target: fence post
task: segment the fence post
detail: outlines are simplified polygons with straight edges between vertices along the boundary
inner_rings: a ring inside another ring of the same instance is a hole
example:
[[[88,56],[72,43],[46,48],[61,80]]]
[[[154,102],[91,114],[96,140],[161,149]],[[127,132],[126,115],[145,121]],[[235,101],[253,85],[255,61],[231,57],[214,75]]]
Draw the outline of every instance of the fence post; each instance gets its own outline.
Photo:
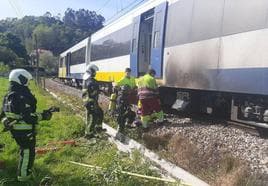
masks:
[[[46,85],[45,87],[46,81],[45,83],[46,80],[44,76],[43,79],[43,88],[45,91]]]

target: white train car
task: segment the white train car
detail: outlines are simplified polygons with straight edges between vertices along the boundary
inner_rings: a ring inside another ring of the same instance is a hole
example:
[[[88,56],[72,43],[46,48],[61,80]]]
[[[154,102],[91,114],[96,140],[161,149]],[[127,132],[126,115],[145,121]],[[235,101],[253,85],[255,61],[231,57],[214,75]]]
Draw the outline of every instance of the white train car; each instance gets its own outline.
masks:
[[[70,80],[81,80],[84,73],[85,72],[86,64],[88,64],[90,59],[89,57],[90,53],[90,37],[88,37],[72,47],[60,54],[59,59],[59,64],[58,77],[63,79]]]
[[[268,0],[149,0],[92,35],[90,41],[87,42],[86,63],[91,63],[98,66],[100,70],[97,74],[97,79],[103,82],[112,82],[122,78],[125,67],[131,67],[133,75],[137,77],[141,76],[150,68],[154,68],[161,87],[162,100],[165,105],[172,105],[177,99],[186,102],[190,102],[190,108],[211,114],[220,113],[234,120],[262,127],[268,128],[268,88],[267,84],[268,76]],[[85,68],[85,64],[71,66],[69,77],[81,78]]]

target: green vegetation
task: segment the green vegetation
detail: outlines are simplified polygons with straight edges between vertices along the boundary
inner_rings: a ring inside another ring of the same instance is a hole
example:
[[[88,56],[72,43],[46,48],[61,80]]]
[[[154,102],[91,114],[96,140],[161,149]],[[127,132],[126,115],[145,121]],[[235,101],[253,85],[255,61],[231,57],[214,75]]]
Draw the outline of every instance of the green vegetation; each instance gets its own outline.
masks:
[[[40,59],[39,59],[40,61],[39,66],[44,68],[45,69],[46,69],[47,74],[52,74],[56,72],[57,72],[58,68],[58,62],[57,64],[58,58],[54,56],[53,56],[52,52],[48,51],[43,51],[45,52],[40,53]]]
[[[50,185],[136,185],[163,185],[163,182],[155,181],[132,177],[120,173],[120,169],[141,174],[159,176],[156,172],[149,169],[150,163],[143,160],[138,152],[134,153],[131,160],[127,154],[119,153],[114,145],[108,142],[107,138],[100,139],[95,142],[85,140],[81,137],[84,131],[82,119],[76,115],[73,111],[52,98],[46,92],[36,87],[32,82],[31,88],[38,100],[38,105],[37,107],[39,112],[53,105],[59,106],[62,110],[58,113],[55,113],[51,121],[43,121],[38,124],[37,147],[46,147],[51,142],[74,139],[78,144],[75,146],[62,146],[57,152],[51,152],[41,155],[37,155],[34,167],[34,174],[35,178],[31,185],[38,185],[44,177],[49,177]],[[24,185],[16,181],[16,169],[18,162],[18,147],[9,132],[1,133],[1,142],[6,145],[2,153],[0,151],[0,160],[4,160],[6,164],[6,168],[0,173],[0,185]],[[102,167],[104,168],[103,170],[91,169],[70,164],[68,161],[74,161]],[[8,83],[6,79],[0,78],[0,102],[7,91]],[[0,130],[3,129],[1,124]],[[59,145],[53,145],[55,147]]]
[[[8,18],[4,20],[0,20],[0,33],[11,33],[20,39],[27,50],[29,55],[34,48],[35,44],[35,35],[37,38],[38,44],[38,48],[44,49],[52,51],[54,55],[57,55],[66,49],[70,47],[79,41],[89,36],[98,30],[103,27],[104,17],[100,15],[96,14],[96,12],[83,9],[75,10],[68,8],[62,18],[58,15],[54,16],[49,12],[47,12],[42,16],[26,16],[20,19],[14,18]]]
[[[26,66],[30,64],[30,55],[33,59],[35,54],[34,50],[36,47],[36,40],[37,42],[37,47],[45,51],[52,52],[51,55],[43,57],[40,53],[40,67],[46,68],[50,74],[58,71],[54,68],[57,66],[57,61],[55,61],[55,56],[57,56],[62,52],[103,27],[104,17],[100,15],[96,14],[96,12],[83,9],[75,10],[68,8],[62,18],[58,15],[54,17],[51,13],[47,12],[42,16],[26,16],[20,19],[14,18],[8,18],[4,20],[0,20],[0,61],[12,68]]]
[[[10,66],[15,66],[19,67],[26,64],[28,58],[27,53],[25,47],[21,44],[21,40],[17,37],[14,35],[10,33],[1,33],[0,31],[0,61],[1,61],[6,65]]]
[[[9,66],[4,64],[3,62],[0,62],[0,75],[6,73],[10,72],[9,71]]]

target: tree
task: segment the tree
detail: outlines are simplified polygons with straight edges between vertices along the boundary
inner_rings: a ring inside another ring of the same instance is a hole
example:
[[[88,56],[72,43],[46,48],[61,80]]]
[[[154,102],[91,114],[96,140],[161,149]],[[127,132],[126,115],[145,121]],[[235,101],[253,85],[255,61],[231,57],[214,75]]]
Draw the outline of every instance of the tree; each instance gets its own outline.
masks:
[[[95,11],[91,11],[83,9],[78,9],[80,10],[76,11],[70,8],[68,8],[65,12],[65,14],[63,18],[63,21],[66,26],[73,28],[80,29],[85,32],[87,32],[90,34],[94,33],[94,32],[103,27],[103,23],[105,20],[103,16],[99,15],[97,15]]]
[[[7,48],[8,47],[15,52],[18,56],[19,57],[23,58],[28,59],[28,57],[27,52],[25,48],[22,44],[20,39],[16,36],[10,33],[7,33],[6,35],[8,40],[8,44]]]
[[[15,67],[21,66],[23,66],[28,63],[27,62],[28,56],[25,47],[21,44],[21,40],[17,37],[14,35],[10,33],[0,33],[0,61],[2,61],[6,64],[10,66],[17,66]]]
[[[19,57],[23,58],[28,59],[27,52],[25,48],[22,44],[20,39],[14,35],[10,33],[0,33],[0,46],[2,46],[6,47],[10,49]]]
[[[56,37],[54,33],[52,28],[48,26],[41,24],[34,29],[33,33],[33,43],[35,43],[35,39],[34,37],[37,37],[38,44],[38,48],[46,49],[48,50],[52,50],[54,42],[54,41]]]
[[[14,66],[16,64],[16,60],[18,57],[12,50],[6,47],[2,46],[0,46],[0,61],[1,61],[6,65],[10,66]]]
[[[38,43],[38,47],[52,51],[54,55],[57,55],[68,48],[85,38],[90,36],[94,32],[103,27],[104,18],[100,15],[96,14],[96,12],[83,9],[76,11],[70,8],[66,10],[66,11],[62,21],[60,15],[54,16],[49,12],[47,12],[42,16],[26,16],[21,19],[13,18],[9,18],[4,20],[0,20],[0,31],[7,33],[12,33],[12,35],[6,35],[4,40],[2,36],[0,36],[0,46],[5,46],[15,52],[17,56],[23,58],[27,58],[25,47],[30,54],[35,47],[35,40],[34,36],[37,36]],[[5,45],[1,44],[5,41],[9,41]]]
[[[53,56],[52,52],[48,51],[42,51],[44,52],[40,53],[40,62],[39,66],[44,68],[48,74],[56,74],[57,72],[58,66],[58,62],[56,61],[58,61],[57,57]]]

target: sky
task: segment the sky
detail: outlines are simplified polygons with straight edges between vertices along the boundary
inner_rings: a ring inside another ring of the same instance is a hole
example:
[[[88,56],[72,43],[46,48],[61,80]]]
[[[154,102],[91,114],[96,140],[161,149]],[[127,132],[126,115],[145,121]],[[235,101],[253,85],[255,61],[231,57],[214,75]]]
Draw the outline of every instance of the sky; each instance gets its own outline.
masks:
[[[48,10],[53,16],[57,16],[60,12],[61,17],[63,17],[64,13],[67,8],[71,8],[77,10],[82,8],[90,10],[95,11],[105,17],[106,20],[113,18],[115,14],[120,14],[124,13],[126,7],[130,6],[130,8],[143,0],[0,0],[0,20],[9,17],[15,17],[22,18],[23,16],[30,15],[39,16],[44,15]]]

